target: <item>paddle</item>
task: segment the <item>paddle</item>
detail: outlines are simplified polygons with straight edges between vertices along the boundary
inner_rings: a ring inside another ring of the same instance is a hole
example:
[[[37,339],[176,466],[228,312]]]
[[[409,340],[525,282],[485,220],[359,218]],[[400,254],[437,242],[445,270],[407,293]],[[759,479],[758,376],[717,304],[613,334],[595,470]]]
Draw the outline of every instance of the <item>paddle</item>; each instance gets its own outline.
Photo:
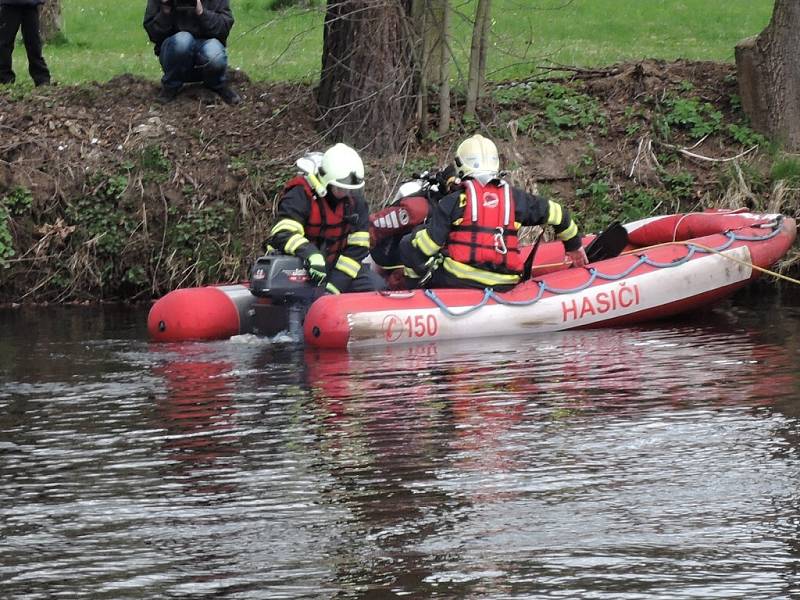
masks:
[[[618,222],[614,222],[607,228],[597,235],[597,237],[588,244],[585,249],[588,260],[590,263],[618,256],[623,250],[628,242],[628,237],[627,230]]]

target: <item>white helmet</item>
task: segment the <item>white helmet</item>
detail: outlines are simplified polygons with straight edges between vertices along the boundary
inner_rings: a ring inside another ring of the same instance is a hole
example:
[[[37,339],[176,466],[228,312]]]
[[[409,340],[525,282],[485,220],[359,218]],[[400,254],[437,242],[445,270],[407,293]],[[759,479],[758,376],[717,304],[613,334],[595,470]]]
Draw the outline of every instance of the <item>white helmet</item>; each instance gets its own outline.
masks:
[[[500,166],[497,148],[493,142],[479,134],[475,134],[461,143],[456,152],[455,162],[460,176],[470,176],[485,175],[496,176]]]
[[[393,202],[398,200],[402,198],[418,194],[422,191],[422,185],[419,180],[412,180],[414,181],[409,181],[402,184],[397,191],[392,200]]]
[[[364,164],[356,151],[343,143],[337,143],[324,153],[318,171],[322,186],[332,185],[344,189],[361,189],[364,185]]]

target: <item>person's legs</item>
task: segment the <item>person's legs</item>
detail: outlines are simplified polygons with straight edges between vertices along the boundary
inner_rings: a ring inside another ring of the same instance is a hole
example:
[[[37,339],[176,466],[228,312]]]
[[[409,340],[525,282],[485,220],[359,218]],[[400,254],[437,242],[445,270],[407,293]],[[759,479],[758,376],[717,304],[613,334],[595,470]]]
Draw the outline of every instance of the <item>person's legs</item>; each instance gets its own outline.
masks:
[[[369,265],[362,265],[349,291],[350,292],[380,291],[386,289],[386,284],[379,274],[372,270]]]
[[[22,34],[28,59],[29,67],[29,73],[36,86],[45,85],[50,83],[50,73],[42,53],[42,42],[40,34],[40,30],[39,7],[23,7],[22,18]]]
[[[12,68],[12,56],[16,35],[21,23],[21,7],[13,6],[0,6],[0,84],[7,84],[14,83],[15,79],[15,74]]]
[[[374,247],[370,250],[370,254],[374,262],[381,267],[387,269],[393,269],[403,265],[399,247],[402,236],[390,236],[376,243]]]
[[[195,68],[200,71],[200,78],[205,86],[217,93],[227,104],[238,104],[240,100],[239,96],[227,84],[227,53],[224,45],[218,39],[208,39],[199,41],[195,58]]]
[[[175,34],[165,40],[161,46],[159,58],[164,74],[161,79],[164,90],[176,94],[184,83],[191,80],[194,63],[195,39],[191,33],[183,31]]]
[[[198,41],[195,58],[195,66],[201,73],[201,79],[205,86],[211,89],[217,89],[226,84],[227,60],[227,56],[226,49],[218,39],[205,39]]]

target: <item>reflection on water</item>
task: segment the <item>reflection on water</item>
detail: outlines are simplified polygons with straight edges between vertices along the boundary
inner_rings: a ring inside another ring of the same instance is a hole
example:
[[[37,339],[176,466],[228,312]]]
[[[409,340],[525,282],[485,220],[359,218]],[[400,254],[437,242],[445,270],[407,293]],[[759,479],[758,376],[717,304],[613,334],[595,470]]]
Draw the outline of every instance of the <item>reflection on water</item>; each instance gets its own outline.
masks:
[[[163,447],[167,452],[180,479],[189,482],[197,482],[199,487],[193,491],[202,494],[228,494],[236,489],[220,483],[220,464],[227,462],[239,452],[239,437],[235,423],[236,412],[232,397],[234,388],[231,373],[234,367],[230,361],[222,360],[207,361],[201,345],[195,345],[175,354],[173,359],[155,367],[153,373],[163,378],[166,394],[156,400],[158,418],[154,427],[163,427],[165,431]],[[157,352],[162,349],[156,346],[152,351]]]
[[[87,308],[0,312],[0,598],[355,598],[404,596],[453,598],[800,598],[797,483],[799,472],[798,303],[790,296],[765,295],[758,287],[732,304],[692,320],[644,328],[560,333],[528,339],[399,347],[347,354],[318,351],[248,337],[208,344],[150,345],[144,337],[145,309]]]

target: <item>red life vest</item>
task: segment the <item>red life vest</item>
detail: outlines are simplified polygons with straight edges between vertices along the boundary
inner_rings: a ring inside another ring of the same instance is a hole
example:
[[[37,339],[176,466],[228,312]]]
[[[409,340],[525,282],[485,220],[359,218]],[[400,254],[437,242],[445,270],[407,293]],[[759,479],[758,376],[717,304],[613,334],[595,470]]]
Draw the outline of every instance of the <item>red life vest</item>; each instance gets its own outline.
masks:
[[[302,176],[298,175],[287,182],[284,188],[284,192],[298,186],[302,187],[310,202],[310,212],[308,220],[304,227],[306,238],[318,247],[325,257],[327,265],[331,267],[347,244],[347,239],[353,225],[351,217],[355,214],[353,201],[349,196],[340,200],[333,209],[326,198],[317,196],[313,191],[307,180]]]
[[[478,268],[500,273],[517,274],[522,273],[523,263],[518,249],[517,226],[515,219],[515,206],[511,186],[506,182],[483,184],[473,179],[465,179],[463,185],[466,196],[466,204],[462,222],[451,229],[446,245],[447,253],[451,259]]]

